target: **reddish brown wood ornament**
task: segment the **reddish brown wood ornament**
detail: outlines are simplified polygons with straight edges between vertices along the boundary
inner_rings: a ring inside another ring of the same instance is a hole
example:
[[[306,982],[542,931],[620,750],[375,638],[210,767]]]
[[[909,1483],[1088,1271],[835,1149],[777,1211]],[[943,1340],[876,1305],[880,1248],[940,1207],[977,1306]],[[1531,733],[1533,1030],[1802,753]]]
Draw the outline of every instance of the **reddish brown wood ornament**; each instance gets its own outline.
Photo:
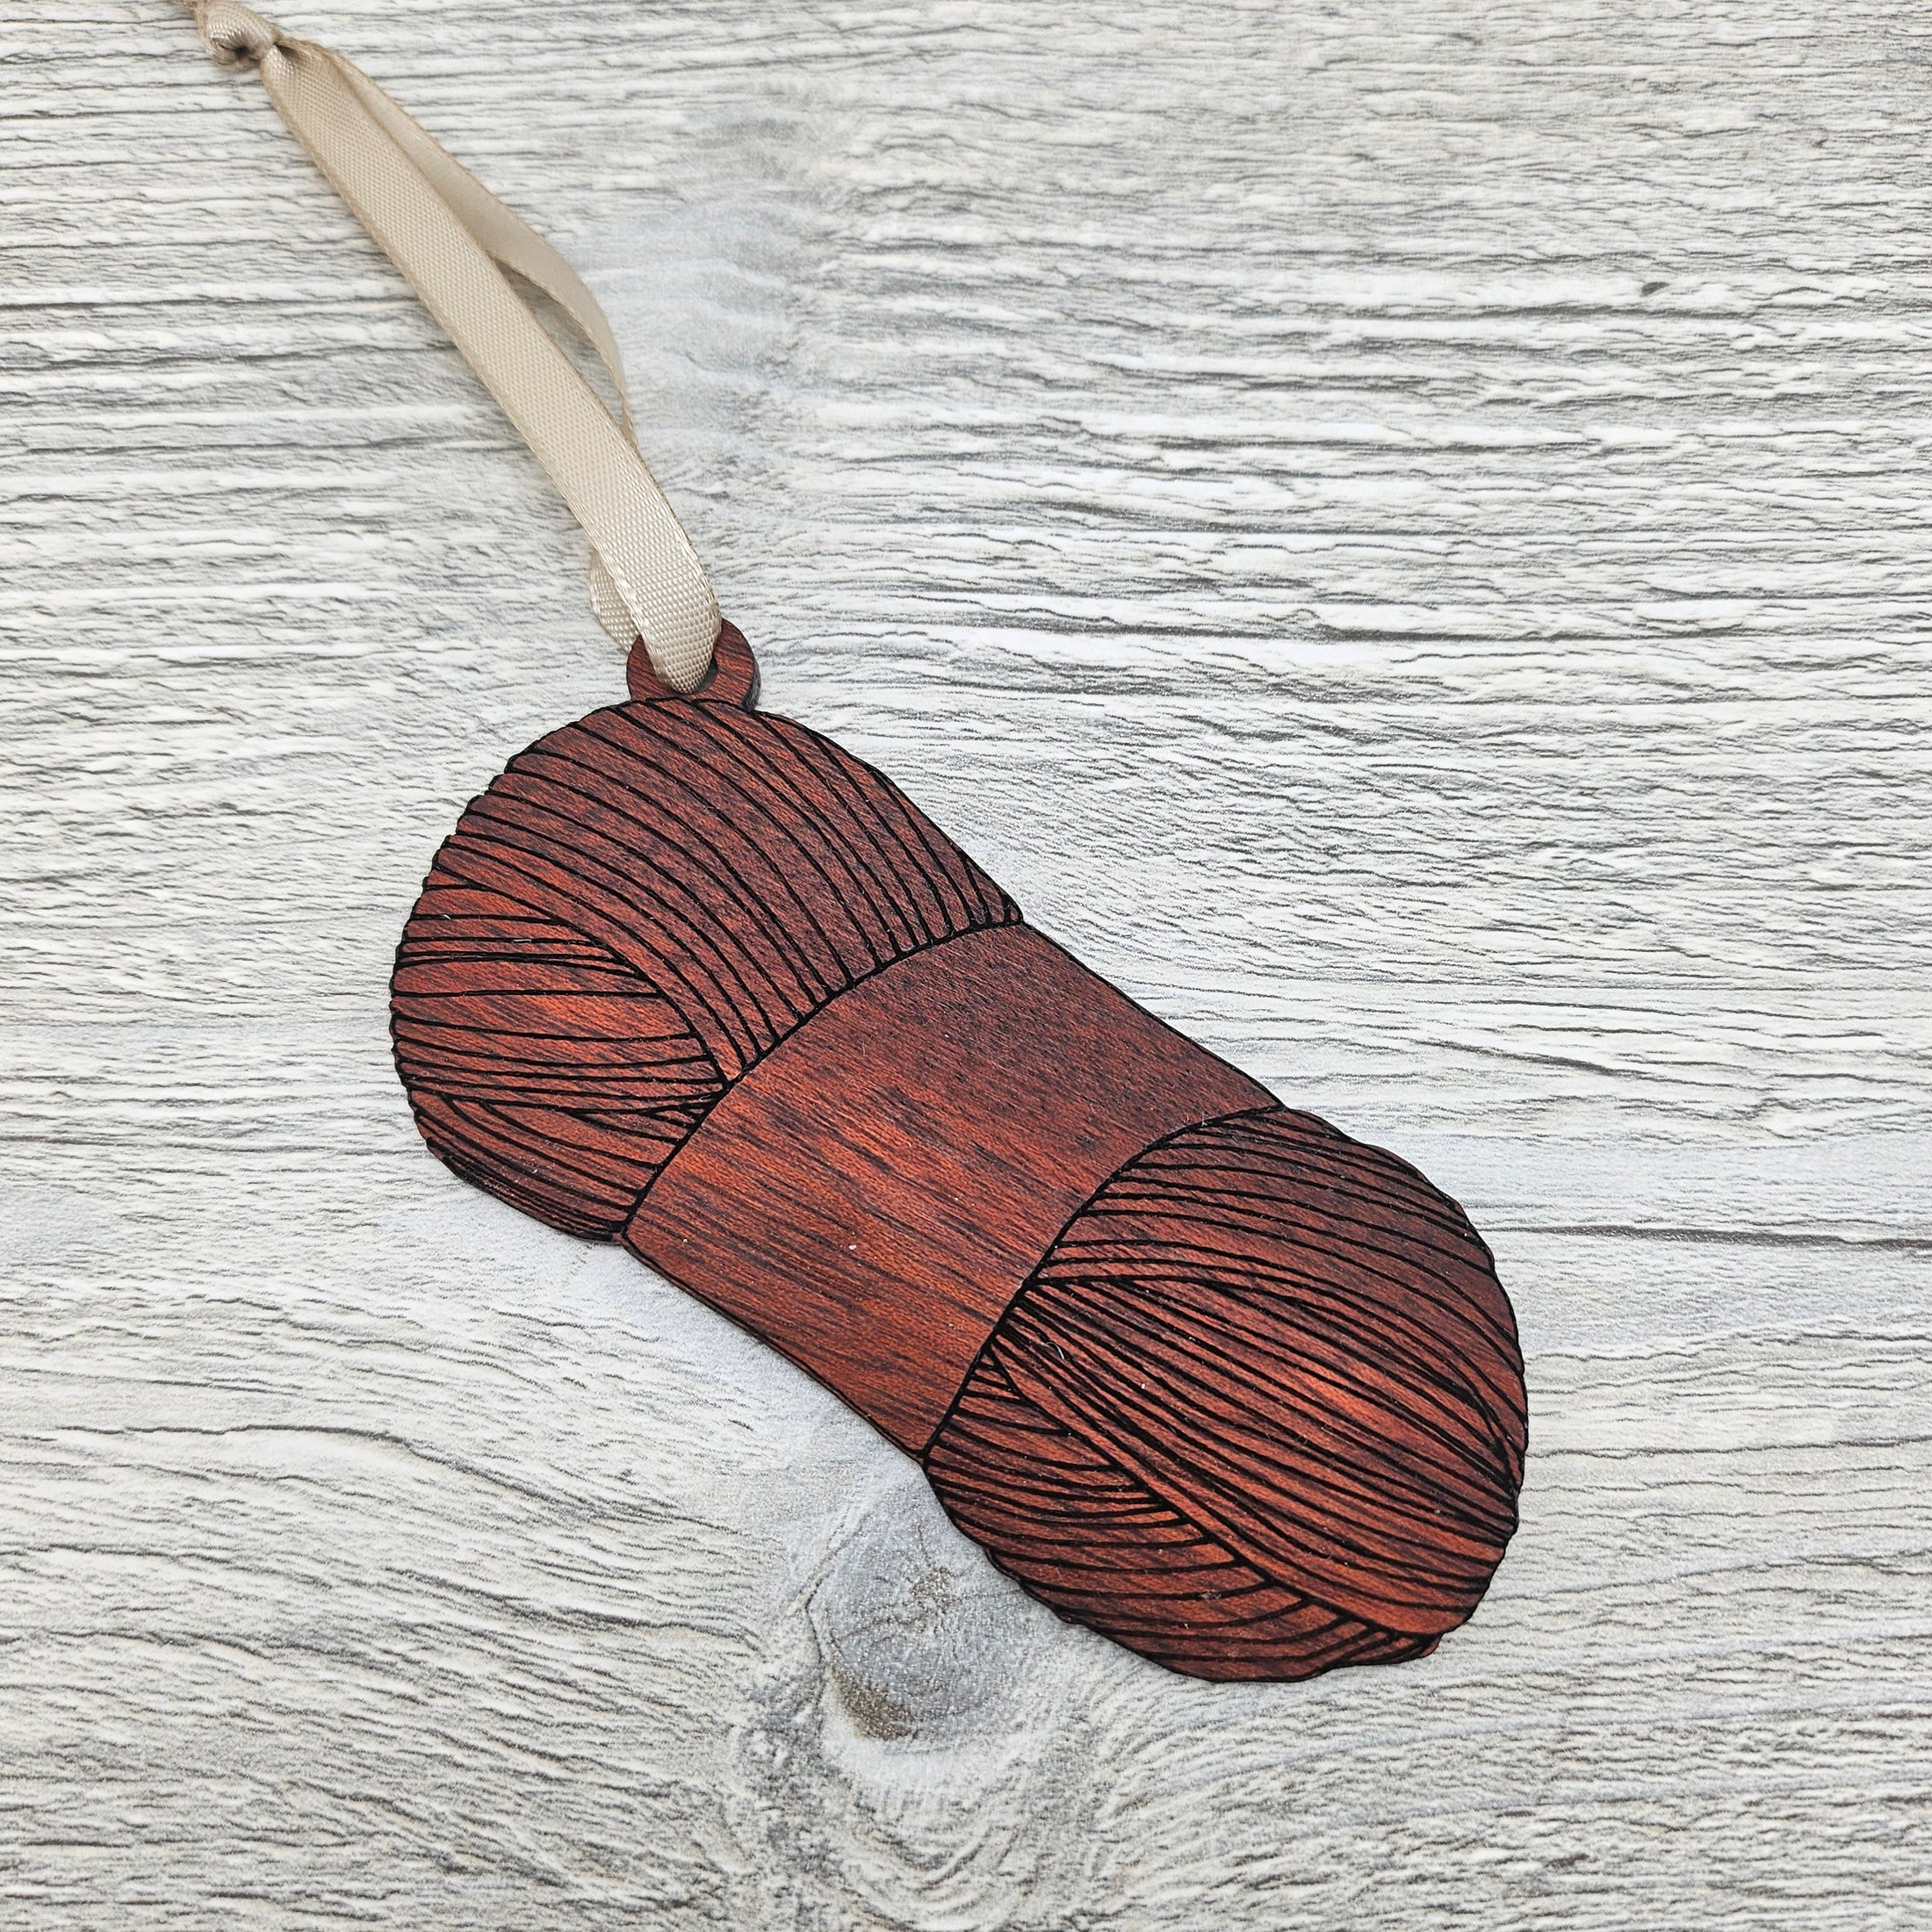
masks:
[[[1513,1530],[1527,1431],[1516,1326],[1486,1248],[1456,1206],[1405,1164],[1299,1113],[1137,1007],[1025,924],[1009,898],[880,775],[799,724],[755,712],[750,651],[727,624],[710,681],[688,699],[665,690],[634,652],[631,700],[541,739],[474,802],[438,856],[401,941],[393,991],[396,1058],[426,1140],[456,1171],[564,1230],[618,1241],[815,1374],[921,1463],[948,1512],[1007,1572],[1059,1611],[1174,1669],[1212,1679],[1280,1679],[1424,1654],[1477,1604]]]

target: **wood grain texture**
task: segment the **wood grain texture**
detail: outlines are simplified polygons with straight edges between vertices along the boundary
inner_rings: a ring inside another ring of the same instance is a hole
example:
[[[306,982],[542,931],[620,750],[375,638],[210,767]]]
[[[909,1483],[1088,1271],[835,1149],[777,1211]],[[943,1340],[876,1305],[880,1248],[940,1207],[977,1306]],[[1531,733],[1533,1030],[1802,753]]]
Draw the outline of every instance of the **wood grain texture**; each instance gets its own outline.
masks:
[[[625,1245],[818,1375],[903,1449],[918,1454],[930,1443],[994,1327],[1070,1221],[1130,1159],[1182,1128],[1271,1102],[1267,1092],[1134,1006],[1028,926],[1014,924],[968,934],[906,957],[831,1001],[735,1085],[651,1183],[624,1232]]]
[[[1082,957],[1287,1097],[1414,1159],[1472,1208],[1521,1315],[1536,1402],[1524,1527],[1479,1617],[1423,1662],[1283,1690],[1182,1684],[1028,1606],[823,1393],[614,1251],[588,1251],[464,1189],[423,1156],[389,1069],[383,996],[396,929],[455,811],[534,735],[620,695],[565,517],[455,357],[289,143],[252,83],[220,74],[161,0],[16,0],[4,17],[4,437],[6,1248],[0,1897],[30,1927],[317,1923],[824,1927],[1915,1927],[1925,1916],[1932,1102],[1928,737],[1926,17],[1917,8],[1712,4],[1025,6],[457,0],[282,9],[285,25],[341,46],[573,253],[624,338],[657,468],[763,659],[768,700],[884,766]]]

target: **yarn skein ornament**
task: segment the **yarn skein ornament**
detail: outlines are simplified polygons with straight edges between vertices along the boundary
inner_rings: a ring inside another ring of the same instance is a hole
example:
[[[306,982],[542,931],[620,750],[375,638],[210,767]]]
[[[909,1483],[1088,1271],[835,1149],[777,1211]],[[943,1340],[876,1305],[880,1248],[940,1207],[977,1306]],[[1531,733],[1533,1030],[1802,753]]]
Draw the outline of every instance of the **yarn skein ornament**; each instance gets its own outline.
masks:
[[[1143,1012],[1027,926],[1012,900],[881,775],[802,725],[754,711],[750,652],[727,624],[709,683],[681,697],[632,652],[632,701],[554,732],[519,756],[469,809],[437,857],[400,942],[393,990],[395,1056],[426,1141],[459,1174],[560,1229],[621,1244],[820,1379],[920,1463],[948,1515],[1008,1574],[1055,1610],[1177,1671],[1215,1679],[1284,1679],[1424,1655],[1477,1604],[1512,1532],[1526,1440],[1522,1367],[1512,1317],[1485,1246],[1457,1206],[1404,1163],[1294,1110]]]
[[[1513,1532],[1527,1435],[1521,1352],[1489,1253],[1457,1205],[1403,1162],[1293,1109],[1120,994],[1026,923],[1014,902],[883,776],[805,726],[756,710],[754,664],[635,445],[616,348],[602,311],[567,263],[353,65],[231,0],[183,0],[222,65],[256,68],[277,111],[477,370],[591,537],[593,606],[629,652],[630,698],[539,739],[472,804],[436,857],[400,941],[391,991],[395,1059],[424,1139],[457,1173],[560,1230],[622,1244],[816,1376],[921,1465],[946,1512],[1006,1573],[1056,1611],[1172,1669],[1208,1679],[1279,1680],[1424,1655],[1478,1604]],[[543,288],[591,342],[618,392],[610,413],[501,270]]]

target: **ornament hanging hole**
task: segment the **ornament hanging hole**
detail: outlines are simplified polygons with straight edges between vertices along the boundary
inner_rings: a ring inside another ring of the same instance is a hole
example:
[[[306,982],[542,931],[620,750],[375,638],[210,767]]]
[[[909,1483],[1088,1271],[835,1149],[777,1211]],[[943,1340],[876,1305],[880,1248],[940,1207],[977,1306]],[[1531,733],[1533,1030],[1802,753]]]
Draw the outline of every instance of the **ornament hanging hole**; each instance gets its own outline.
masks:
[[[627,662],[627,682],[631,700],[640,703],[681,699],[734,704],[749,710],[756,708],[760,684],[759,667],[746,638],[735,624],[721,620],[710,668],[701,683],[689,693],[679,693],[657,675],[641,637],[633,642]]]

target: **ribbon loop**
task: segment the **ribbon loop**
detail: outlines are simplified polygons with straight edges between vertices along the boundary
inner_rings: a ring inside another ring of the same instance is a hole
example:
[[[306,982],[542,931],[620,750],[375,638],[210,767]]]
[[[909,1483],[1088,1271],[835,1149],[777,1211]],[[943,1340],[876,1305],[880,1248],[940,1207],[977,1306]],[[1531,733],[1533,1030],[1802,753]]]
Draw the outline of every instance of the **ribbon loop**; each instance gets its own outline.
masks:
[[[659,678],[677,691],[693,690],[707,674],[720,621],[716,597],[689,540],[636,448],[617,342],[595,297],[558,251],[448,154],[370,77],[327,47],[291,38],[237,0],[182,0],[220,65],[256,65],[276,110],[357,219],[401,272],[504,410],[592,540],[591,596],[601,623],[623,646],[641,642]],[[507,278],[506,268],[544,291],[586,335],[614,381],[621,406],[615,418]]]

